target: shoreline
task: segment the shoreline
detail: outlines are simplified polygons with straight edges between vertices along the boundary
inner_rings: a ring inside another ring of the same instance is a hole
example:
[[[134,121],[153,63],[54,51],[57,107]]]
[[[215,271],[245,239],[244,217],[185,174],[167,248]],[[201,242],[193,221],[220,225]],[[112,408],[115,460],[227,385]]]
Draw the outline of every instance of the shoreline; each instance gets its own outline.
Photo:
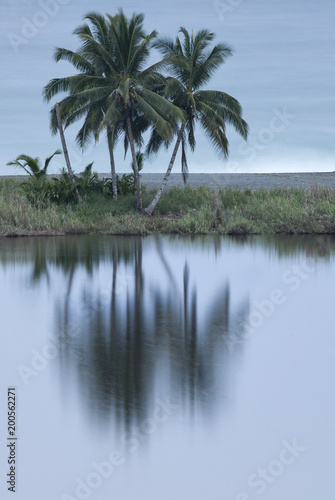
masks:
[[[296,174],[190,174],[188,188],[184,189],[177,186],[183,186],[182,175],[172,174],[170,186],[163,195],[151,218],[140,214],[136,210],[136,195],[131,191],[118,197],[117,202],[103,192],[83,191],[85,195],[82,204],[73,203],[67,199],[52,201],[48,200],[48,192],[26,190],[28,176],[4,179],[0,184],[0,236],[37,236],[94,233],[120,235],[176,234],[203,235],[209,234],[228,235],[267,234],[335,234],[335,173],[306,175]],[[143,174],[141,183],[148,188],[143,190],[143,207],[148,206],[162,180],[162,174]]]
[[[278,173],[190,173],[188,179],[187,186],[192,187],[206,186],[215,189],[250,189],[254,191],[260,189],[276,189],[285,188],[306,189],[313,185],[324,186],[335,189],[335,172],[328,172]],[[141,173],[142,184],[149,189],[154,189],[159,187],[164,177],[165,173]],[[166,188],[174,187],[178,186],[183,188],[184,184],[180,173],[171,173]],[[29,178],[29,175],[2,175],[0,179],[13,178],[13,179],[22,180]],[[99,178],[109,178],[111,173],[98,173]],[[57,177],[59,174],[51,174],[47,177]],[[125,173],[117,173],[120,177]]]
[[[219,174],[215,173],[211,174],[195,173],[189,174],[187,186],[194,187],[206,186],[215,189],[252,189],[250,190],[287,188],[304,189],[308,188],[315,184],[335,189],[335,172],[313,173],[305,173],[227,173]],[[159,187],[165,174],[141,174],[143,182],[149,189]],[[169,178],[167,187],[183,186],[182,177],[180,173],[172,173]]]

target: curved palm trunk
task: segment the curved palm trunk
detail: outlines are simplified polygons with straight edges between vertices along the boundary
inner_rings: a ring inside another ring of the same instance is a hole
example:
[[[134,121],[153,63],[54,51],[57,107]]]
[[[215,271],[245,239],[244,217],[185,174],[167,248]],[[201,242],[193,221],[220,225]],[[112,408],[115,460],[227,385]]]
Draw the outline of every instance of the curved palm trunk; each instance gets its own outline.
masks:
[[[137,199],[137,210],[138,212],[142,212],[142,200],[141,185],[136,154],[135,150],[134,141],[131,124],[130,118],[128,115],[127,120],[127,124],[129,141],[132,155],[133,161],[134,170],[136,183]]]
[[[115,167],[115,163],[113,149],[113,144],[110,127],[108,127],[107,130],[107,138],[110,157],[111,171],[112,186],[113,188],[112,198],[117,201],[117,181]]]
[[[184,122],[179,131],[176,143],[173,152],[169,165],[164,178],[162,182],[161,186],[149,206],[142,210],[148,215],[151,215],[153,211],[158,203],[165,188],[172,169],[174,164],[178,149],[182,139],[186,124]]]
[[[63,149],[64,155],[71,184],[75,187],[74,191],[77,199],[80,204],[82,201],[78,191],[78,189],[75,185],[75,181],[73,172],[71,166],[67,148],[61,120],[60,111],[58,101],[55,106],[56,113],[58,125],[59,130]]]

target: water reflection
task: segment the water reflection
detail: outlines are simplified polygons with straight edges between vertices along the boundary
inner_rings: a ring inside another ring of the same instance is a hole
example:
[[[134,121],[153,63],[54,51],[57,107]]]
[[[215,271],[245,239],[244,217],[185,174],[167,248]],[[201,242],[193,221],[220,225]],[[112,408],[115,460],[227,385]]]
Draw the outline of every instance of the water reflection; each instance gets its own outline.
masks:
[[[284,443],[297,443],[308,450],[289,471],[269,482],[265,497],[279,500],[306,486],[306,477],[322,476],[324,461],[331,463],[334,447],[332,436],[334,407],[330,394],[333,380],[334,324],[334,237],[303,237],[199,238],[161,237],[160,238],[81,237],[0,240],[0,258],[3,368],[9,383],[18,385],[22,440],[20,478],[21,490],[36,498],[36,484],[28,464],[39,463],[41,497],[78,498],[78,478],[88,484],[97,470],[95,464],[105,463],[117,448],[124,457],[124,463],[92,494],[97,498],[182,498],[186,491],[189,498],[254,498],[256,493],[247,477],[276,463]],[[329,483],[325,480],[322,498],[327,498]],[[178,406],[169,415],[167,400]],[[274,293],[286,299],[269,302]],[[58,347],[55,355],[51,356],[53,342]],[[17,367],[27,367],[24,377]],[[246,324],[246,336],[240,329]]]
[[[228,391],[229,365],[232,354],[229,349],[230,341],[238,331],[239,339],[244,335],[240,328],[248,317],[250,306],[247,295],[231,301],[232,292],[228,274],[224,269],[225,253],[233,247],[236,252],[247,243],[249,247],[261,248],[281,259],[290,254],[328,260],[334,251],[334,236],[309,236],[229,238],[183,238],[165,237],[135,238],[86,236],[77,237],[1,240],[1,264],[6,265],[24,264],[30,267],[30,284],[36,286],[45,279],[50,290],[56,290],[54,301],[54,334],[60,347],[59,364],[59,375],[65,395],[72,390],[70,382],[75,380],[86,415],[108,424],[112,420],[120,427],[127,428],[147,417],[157,397],[168,394],[192,416],[205,412],[208,416],[219,398],[223,398]],[[245,347],[243,342],[237,342],[234,349],[234,354]],[[196,279],[202,272],[202,279]]]
[[[152,260],[156,257],[157,261],[153,275],[144,272],[143,257],[143,239],[109,239],[108,258],[108,270],[111,274],[110,289],[92,293],[86,279],[81,278],[76,285],[76,299],[72,300],[71,292],[74,288],[74,274],[79,262],[74,260],[71,267],[67,268],[66,294],[61,297],[57,305],[57,329],[60,342],[65,346],[61,360],[63,376],[72,377],[70,372],[77,371],[82,396],[90,410],[107,421],[112,414],[119,424],[127,428],[147,416],[155,398],[160,394],[172,394],[175,400],[191,413],[205,409],[208,414],[218,394],[224,393],[225,377],[224,360],[227,356],[226,340],[230,329],[248,315],[248,301],[243,301],[235,312],[231,308],[229,283],[223,283],[215,292],[215,299],[209,305],[199,304],[197,287],[192,280],[192,274],[197,270],[190,267],[187,256],[183,257],[184,264],[178,272],[174,268],[174,254],[165,254],[161,239],[157,238],[148,241]],[[118,280],[119,267],[123,264],[122,277]],[[75,327],[75,334],[68,333]],[[92,247],[88,246],[87,250],[91,253]],[[84,246],[80,251],[83,258]]]

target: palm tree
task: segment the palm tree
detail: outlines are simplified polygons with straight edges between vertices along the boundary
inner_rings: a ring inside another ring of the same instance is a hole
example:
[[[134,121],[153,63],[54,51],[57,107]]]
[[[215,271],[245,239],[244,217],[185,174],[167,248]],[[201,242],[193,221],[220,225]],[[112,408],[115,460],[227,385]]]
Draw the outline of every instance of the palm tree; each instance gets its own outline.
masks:
[[[84,122],[77,135],[77,143],[83,150],[92,138],[98,141],[98,131],[105,112],[106,104],[106,95],[93,97],[89,95],[85,104],[85,96],[81,90],[91,87],[93,78],[88,84],[79,85],[78,74],[72,77],[52,79],[43,89],[44,99],[48,101],[59,92],[70,91],[70,96],[62,100],[60,104],[62,117],[66,127],[85,115]],[[99,64],[94,64],[94,59],[88,52],[88,45],[90,40],[90,50],[98,54],[109,49],[106,45],[108,37],[108,25],[106,20],[103,16],[93,13],[84,17],[92,22],[93,30],[86,24],[77,28],[74,32],[83,43],[77,52],[62,48],[56,48],[54,58],[56,62],[65,60],[69,62],[84,75],[100,78],[98,85],[102,85],[101,79],[110,74],[108,65],[99,60]],[[110,160],[113,191],[113,199],[117,200],[117,181],[115,167],[114,150],[118,137],[115,127],[106,126],[106,134]],[[52,108],[50,119],[52,133],[57,133],[58,127],[56,108]]]
[[[182,42],[177,35],[175,43],[169,39],[156,40],[155,47],[159,49],[164,56],[172,76],[167,78],[163,94],[186,113],[187,119],[179,128],[176,141],[170,162],[161,186],[153,200],[148,207],[144,209],[145,213],[151,215],[161,196],[169,178],[180,144],[182,144],[182,172],[185,180],[188,171],[185,148],[186,140],[193,152],[196,144],[194,133],[195,123],[199,122],[209,140],[221,157],[227,158],[229,153],[229,144],[226,135],[226,123],[231,124],[245,140],[248,134],[248,125],[242,118],[242,108],[238,101],[231,96],[221,91],[200,90],[207,83],[214,72],[233,52],[226,44],[217,44],[210,50],[210,44],[214,38],[214,34],[206,30],[199,31],[195,36],[182,27],[180,31],[184,38]],[[147,150],[148,154],[158,151],[164,140],[153,131]]]
[[[151,125],[162,140],[170,140],[172,135],[171,121],[177,122],[183,119],[182,110],[154,91],[158,84],[163,84],[164,79],[158,72],[160,62],[144,69],[152,42],[158,34],[154,31],[146,36],[143,29],[143,15],[134,14],[129,21],[120,10],[117,15],[104,17],[94,12],[85,17],[94,25],[92,29],[86,23],[73,32],[81,38],[82,46],[76,53],[62,49],[56,51],[56,60],[67,59],[82,72],[70,77],[52,80],[44,89],[44,98],[49,101],[59,91],[68,91],[70,95],[60,103],[66,126],[81,117],[85,116],[84,124],[78,135],[78,139],[84,143],[93,135],[97,139],[103,129],[107,130],[109,149],[111,154],[120,135],[124,135],[125,151],[130,146],[134,167],[137,191],[137,210],[142,211],[141,186],[135,149],[135,143],[141,143],[142,132]]]
[[[43,168],[40,164],[40,159],[37,157],[32,157],[28,155],[22,154],[18,156],[15,160],[7,163],[7,165],[12,166],[17,166],[21,168],[26,171],[29,175],[34,177],[37,179],[44,177],[47,173],[47,169],[52,158],[56,155],[61,154],[61,150],[56,150],[50,157],[46,158]]]

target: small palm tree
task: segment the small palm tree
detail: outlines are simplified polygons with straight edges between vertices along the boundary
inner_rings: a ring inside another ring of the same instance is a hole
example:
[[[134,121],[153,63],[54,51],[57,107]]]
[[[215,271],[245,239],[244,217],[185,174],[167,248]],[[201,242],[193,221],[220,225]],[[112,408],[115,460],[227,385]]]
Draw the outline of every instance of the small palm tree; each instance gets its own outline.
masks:
[[[183,120],[183,111],[155,91],[156,86],[165,81],[158,71],[160,63],[144,69],[153,41],[158,33],[154,31],[146,36],[143,29],[144,15],[133,15],[129,21],[120,9],[117,15],[104,17],[94,12],[85,17],[93,24],[92,30],[87,23],[79,27],[75,32],[81,39],[82,45],[76,54],[61,48],[56,51],[56,60],[67,59],[82,72],[70,77],[52,80],[44,89],[44,98],[49,101],[57,92],[68,91],[70,95],[60,103],[62,115],[66,126],[81,117],[85,117],[84,125],[77,138],[83,143],[93,135],[97,140],[102,130],[107,130],[109,149],[111,154],[119,137],[124,135],[125,151],[129,144],[133,160],[137,191],[137,210],[142,211],[141,186],[135,149],[135,143],[141,143],[142,133],[148,126],[153,126],[158,136],[165,140],[170,140],[172,135],[171,121]],[[56,124],[52,114],[52,127]]]
[[[214,72],[232,53],[231,49],[225,44],[217,44],[211,50],[209,46],[214,38],[214,34],[206,30],[199,31],[195,36],[182,27],[180,31],[184,38],[182,42],[177,36],[175,43],[169,39],[163,39],[156,41],[155,45],[165,57],[165,61],[172,76],[167,78],[164,90],[164,95],[183,111],[187,117],[186,122],[181,123],[178,131],[174,131],[177,137],[171,159],[162,184],[153,200],[144,212],[151,215],[159,200],[168,181],[180,144],[182,144],[182,172],[185,180],[188,171],[185,147],[187,141],[193,152],[196,144],[194,131],[196,121],[200,124],[211,143],[221,157],[227,158],[229,153],[229,144],[226,135],[226,123],[231,124],[245,140],[248,134],[248,125],[242,118],[242,107],[236,99],[221,91],[200,90],[207,83]],[[155,153],[164,144],[164,140],[156,134],[154,129],[147,148],[147,154]]]
[[[7,163],[6,165],[19,167],[26,171],[30,176],[33,176],[38,179],[45,176],[49,165],[51,160],[55,155],[62,154],[60,150],[56,150],[52,155],[45,160],[43,168],[40,164],[40,159],[37,157],[32,157],[28,155],[22,154],[18,156],[15,160]]]

